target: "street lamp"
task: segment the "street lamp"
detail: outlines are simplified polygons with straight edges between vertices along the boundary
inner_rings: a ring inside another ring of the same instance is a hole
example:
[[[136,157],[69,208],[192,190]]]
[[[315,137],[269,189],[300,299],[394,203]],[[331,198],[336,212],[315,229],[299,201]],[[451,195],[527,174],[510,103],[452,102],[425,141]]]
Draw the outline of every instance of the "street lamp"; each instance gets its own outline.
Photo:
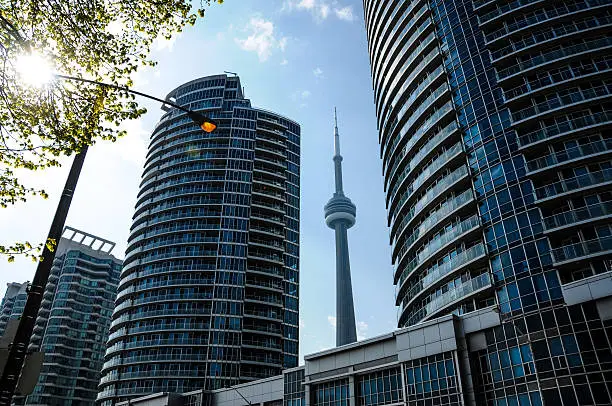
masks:
[[[26,303],[12,342],[7,352],[0,356],[0,367],[4,365],[0,378],[0,405],[9,406],[17,388],[23,394],[25,386],[33,387],[37,380],[38,373],[20,378],[24,364],[28,356],[27,350],[50,273],[55,254],[45,244],[42,254],[43,259],[39,262],[32,282],[28,289]],[[86,144],[75,156],[47,237],[47,241],[52,240],[59,243],[73,196],[88,148]],[[204,131],[211,134],[217,127],[217,123],[208,117],[185,108],[173,102],[159,98],[118,85],[105,83],[87,79],[58,74],[51,76],[63,80],[83,82],[127,92],[163,103],[182,111]]]

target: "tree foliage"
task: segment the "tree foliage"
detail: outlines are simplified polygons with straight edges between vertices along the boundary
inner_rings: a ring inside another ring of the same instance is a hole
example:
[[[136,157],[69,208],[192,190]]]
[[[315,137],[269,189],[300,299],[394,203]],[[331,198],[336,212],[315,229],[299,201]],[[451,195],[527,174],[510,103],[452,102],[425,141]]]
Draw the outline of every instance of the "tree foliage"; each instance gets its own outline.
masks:
[[[34,88],[23,82],[15,64],[20,55],[40,53],[62,74],[131,87],[133,74],[141,67],[156,65],[149,55],[153,41],[158,38],[169,39],[204,15],[204,9],[212,2],[222,3],[224,0],[200,0],[199,9],[193,8],[190,0],[0,0],[0,122],[0,206],[5,207],[21,202],[34,195],[46,197],[46,191],[35,189],[22,182],[17,173],[23,170],[35,171],[59,165],[59,158],[79,151],[83,146],[93,144],[97,139],[114,140],[125,133],[117,128],[124,120],[137,118],[145,112],[127,92],[100,86],[71,81],[54,80],[42,88]],[[25,254],[35,260],[41,249],[26,242],[0,247],[0,254],[14,260],[14,255]]]

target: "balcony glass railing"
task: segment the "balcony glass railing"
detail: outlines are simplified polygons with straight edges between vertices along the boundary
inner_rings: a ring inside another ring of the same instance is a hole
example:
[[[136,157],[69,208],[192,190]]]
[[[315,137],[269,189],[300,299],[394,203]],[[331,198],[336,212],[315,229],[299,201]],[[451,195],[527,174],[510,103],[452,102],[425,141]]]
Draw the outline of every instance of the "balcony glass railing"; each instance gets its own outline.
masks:
[[[438,210],[427,217],[412,233],[405,241],[402,245],[402,249],[396,254],[401,257],[401,252],[405,252],[406,248],[408,249],[419,239],[424,235],[431,231],[434,225],[446,219],[448,215],[454,211],[454,210],[470,201],[473,201],[473,195],[471,190],[467,190],[457,196],[442,204]]]
[[[393,15],[376,27],[379,30],[383,29],[386,31],[388,24],[392,21],[410,21],[405,25],[400,34],[396,36],[397,30],[402,27],[402,24],[392,24],[392,28],[385,38],[399,38],[403,37],[414,28],[415,25],[429,9],[428,4],[423,4],[419,10],[415,12],[415,8],[420,5],[421,1],[414,1],[405,9],[403,13],[399,18],[395,18],[395,13],[401,9],[398,7],[394,7]],[[382,40],[377,34],[370,37],[374,39],[374,47],[375,51],[371,54],[374,55],[372,66],[372,70],[374,73],[374,79],[376,83],[379,83],[380,70],[379,65],[387,57],[387,53],[396,48],[401,43],[397,41]],[[410,13],[412,15],[409,20],[405,19]],[[380,52],[377,48],[382,45]],[[375,93],[375,97],[379,96]],[[390,45],[393,48],[389,49]]]
[[[583,89],[579,89],[566,93],[561,96],[554,98],[550,98],[545,101],[520,110],[513,113],[512,115],[515,122],[521,121],[540,114],[572,104],[584,101],[612,95],[612,85],[602,85]]]
[[[437,89],[432,92],[419,104],[417,108],[412,111],[410,116],[407,120],[402,127],[401,132],[405,134],[413,132],[412,128],[421,118],[425,111],[429,110],[434,104],[441,96],[449,91],[448,85],[446,83],[442,83]],[[395,129],[394,125],[388,132],[390,135]],[[386,147],[390,138],[386,138],[384,142]]]
[[[568,161],[589,156],[592,155],[609,151],[612,151],[612,138],[609,139],[596,141],[590,143],[584,144],[569,148],[565,150],[552,153],[548,155],[531,160],[527,162],[527,168],[531,171],[535,171],[546,168]]]
[[[385,87],[388,79],[391,77],[396,78],[394,82],[397,86],[397,78],[400,77],[408,69],[417,56],[428,44],[434,37],[433,33],[430,33],[426,38],[421,41],[417,41],[418,37],[426,30],[432,27],[432,19],[425,19],[415,32],[411,36],[408,40],[404,39],[400,40],[404,45],[402,50],[397,55],[397,57],[392,59],[392,63],[388,66],[387,61],[383,61],[379,71],[383,71],[383,78],[381,88]],[[405,60],[405,62],[401,62],[405,58],[401,58],[412,48],[414,48],[415,44],[419,45],[411,52],[410,57]],[[394,72],[400,62],[401,64],[402,68],[398,71],[397,75],[385,74]]]
[[[607,236],[601,238],[567,245],[557,248],[552,249],[552,253],[555,263],[579,259],[587,256],[609,251],[612,251],[612,236]]]
[[[496,8],[492,10],[487,13],[480,16],[479,20],[481,24],[485,24],[491,20],[501,15],[522,7],[530,4],[540,2],[544,0],[515,0],[504,4],[496,5]]]
[[[519,136],[519,144],[524,147],[524,146],[563,134],[579,130],[583,128],[612,122],[612,111],[603,111],[559,122],[556,123],[526,134]]]
[[[545,28],[540,30],[529,32],[528,36],[524,36],[519,40],[511,41],[509,45],[498,49],[492,52],[491,56],[494,61],[507,55],[513,53],[540,43],[544,41],[569,35],[573,33],[580,32],[596,27],[612,23],[612,16],[603,15],[601,16],[589,16],[585,18],[577,19],[554,26],[549,25]]]
[[[380,89],[384,90],[376,95],[379,97],[390,89],[394,89],[397,88],[398,83],[401,78],[408,69],[412,68],[419,55],[435,40],[435,33],[431,32],[428,36],[421,41],[417,42],[415,40],[422,32],[431,27],[432,27],[431,20],[427,19],[422,23],[417,32],[413,34],[410,40],[406,41],[404,47],[398,57],[393,59],[392,65],[395,69],[400,60],[403,60],[401,67],[395,74],[391,74],[393,71],[386,66],[386,61],[382,60],[381,67],[376,71],[386,73],[378,83]],[[405,58],[401,57],[407,53],[412,48],[409,57]],[[418,43],[418,46],[414,47],[414,43]],[[390,81],[389,79],[394,79]]]
[[[486,34],[485,38],[487,42],[491,42],[501,37],[511,33],[542,22],[549,22],[554,18],[576,13],[586,9],[593,8],[602,5],[609,5],[608,0],[571,0],[561,3],[555,3],[551,2],[547,7],[540,7],[536,13],[527,13],[517,16],[511,20],[506,21],[501,28]]]
[[[544,227],[548,230],[557,228],[605,216],[609,216],[612,215],[612,201],[609,201],[591,205],[580,208],[567,211],[543,218]]]
[[[425,89],[433,82],[444,73],[444,66],[438,66],[435,70],[427,75],[412,91],[409,97],[402,102],[400,110],[393,114],[394,120],[390,121],[391,114],[398,105],[399,100],[405,96],[404,91],[411,87],[412,83],[405,82],[396,94],[389,107],[384,121],[382,125],[383,130],[386,134],[388,126],[395,125],[396,118],[402,116],[410,109],[411,109],[414,102],[418,97],[422,96]]]
[[[408,167],[413,168],[437,145],[443,140],[447,139],[453,133],[458,130],[457,122],[453,121],[439,132],[422,146],[419,150],[410,160]],[[386,173],[385,180],[390,185],[401,180],[401,176],[397,176],[395,172],[399,166],[402,160],[402,158],[408,154],[417,141],[426,131],[419,133],[417,131],[395,158],[390,170]]]
[[[451,274],[455,270],[476,259],[476,258],[483,257],[486,253],[484,245],[480,243],[460,253],[448,261],[428,270],[426,275],[409,289],[404,296],[402,302],[402,307],[405,308],[412,299],[420,293],[447,275]],[[402,285],[404,278],[400,282],[398,286]]]
[[[535,192],[537,199],[543,199],[552,197],[561,194],[577,190],[586,187],[597,185],[601,183],[612,181],[612,167],[601,171],[588,173],[576,176],[572,178],[565,179],[549,184],[536,188]]]
[[[466,297],[476,291],[488,286],[491,286],[491,278],[488,272],[482,274],[463,283],[459,286],[437,297],[426,305],[426,313],[431,314],[441,309],[451,303],[459,299]]]
[[[468,174],[467,166],[461,166],[451,173],[441,179],[418,200],[405,215],[400,225],[395,229],[401,229],[413,219],[416,214],[420,213],[423,208],[427,206],[436,198],[441,194],[449,190],[449,187],[460,179]],[[401,211],[402,206],[405,200],[399,202],[396,210],[393,210],[392,217],[392,222],[396,220],[398,215]]]
[[[418,174],[403,195],[409,197],[422,186],[424,185],[425,181],[431,177],[436,172],[447,164],[451,158],[462,152],[462,147],[460,143],[457,143],[445,151],[440,155]],[[389,200],[392,206],[395,198],[395,195],[402,183],[401,179],[389,194],[390,198]],[[405,177],[408,171],[406,169],[399,177]]]
[[[586,41],[577,44],[565,46],[561,48],[538,55],[522,61],[503,69],[497,70],[497,72],[499,79],[504,79],[512,75],[543,64],[584,52],[591,51],[601,48],[606,48],[612,45],[612,38],[600,38],[592,40]]]
[[[443,234],[437,236],[426,244],[412,259],[402,271],[402,274],[406,274],[407,276],[430,258],[443,247],[461,235],[480,226],[480,218],[476,215],[456,224],[450,229]],[[403,258],[399,256],[401,262]]]
[[[390,151],[385,158],[383,162],[383,169],[390,167],[395,167],[400,159],[405,155],[410,153],[412,148],[433,128],[440,119],[449,113],[454,110],[452,101],[449,101],[441,107],[433,112],[421,125],[417,130],[409,136],[406,127],[403,128],[401,132],[396,135]],[[407,136],[409,137],[409,139],[400,152],[396,156],[396,149],[401,139]],[[388,178],[388,171],[385,172],[385,177]]]
[[[492,286],[491,278],[488,272],[480,275],[465,282],[451,290],[435,298],[425,305],[406,314],[402,314],[400,318],[400,323],[407,325],[413,325],[441,310],[450,304],[470,296],[475,292],[487,287]]]

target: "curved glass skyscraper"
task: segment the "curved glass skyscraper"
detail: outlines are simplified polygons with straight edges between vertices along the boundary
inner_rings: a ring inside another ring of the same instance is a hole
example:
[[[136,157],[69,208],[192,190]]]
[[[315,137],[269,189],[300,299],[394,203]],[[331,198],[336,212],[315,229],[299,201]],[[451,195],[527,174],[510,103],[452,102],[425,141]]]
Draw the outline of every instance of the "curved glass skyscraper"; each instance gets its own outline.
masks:
[[[164,114],[152,135],[137,203],[113,316],[98,400],[104,405],[154,392],[182,392],[199,389],[213,389],[279,374],[283,368],[297,366],[298,344],[299,171],[300,128],[298,124],[274,113],[254,108],[243,96],[239,78],[222,75],[198,79],[175,88],[168,96],[181,106],[207,114],[218,122],[219,128],[212,134],[203,133],[182,111],[171,109]]]
[[[363,0],[384,173],[400,328],[451,313],[460,314],[491,306],[502,315],[502,326],[488,331],[480,342],[487,344],[471,357],[477,404],[498,405],[511,393],[526,393],[525,382],[537,382],[543,404],[607,404],[612,401],[611,350],[612,266],[612,118],[612,0],[571,0],[561,1],[527,0]],[[514,369],[521,359],[535,358],[535,368]],[[515,345],[516,353],[501,350]]]

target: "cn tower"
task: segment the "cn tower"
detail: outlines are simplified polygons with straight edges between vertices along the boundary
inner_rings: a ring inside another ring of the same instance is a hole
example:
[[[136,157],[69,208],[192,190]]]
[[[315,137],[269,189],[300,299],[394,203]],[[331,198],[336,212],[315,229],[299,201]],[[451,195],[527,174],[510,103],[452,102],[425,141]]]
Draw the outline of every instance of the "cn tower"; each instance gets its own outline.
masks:
[[[348,245],[347,230],[355,224],[356,207],[349,198],[344,195],[342,177],[342,157],[340,153],[340,144],[336,110],[334,110],[335,117],[334,146],[335,153],[333,158],[335,173],[335,194],[324,207],[326,224],[335,231],[336,253],[336,345],[340,346],[357,341],[351,278]]]

